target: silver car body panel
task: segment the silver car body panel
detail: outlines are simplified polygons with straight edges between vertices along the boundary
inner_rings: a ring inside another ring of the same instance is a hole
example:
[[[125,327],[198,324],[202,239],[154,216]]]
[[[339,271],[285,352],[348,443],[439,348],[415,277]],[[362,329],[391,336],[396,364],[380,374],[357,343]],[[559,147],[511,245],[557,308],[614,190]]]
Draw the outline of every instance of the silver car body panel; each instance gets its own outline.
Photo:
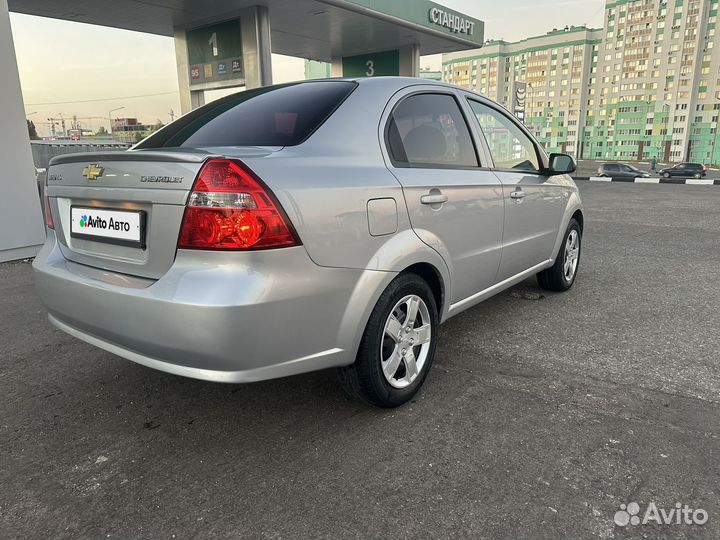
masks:
[[[254,381],[353,363],[370,313],[382,292],[398,273],[418,263],[431,266],[445,289],[439,309],[442,321],[553,264],[571,215],[582,208],[577,189],[570,176],[506,175],[493,169],[492,160],[479,128],[462,97],[467,93],[448,85],[407,78],[360,79],[358,87],[315,133],[296,147],[167,149],[81,155],[58,159],[50,165],[48,191],[56,227],[33,264],[37,287],[55,326],[94,345],[144,365],[181,375],[223,382]],[[270,187],[295,229],[303,245],[290,248],[245,252],[176,250],[176,245],[187,198],[201,164],[215,155],[240,159]],[[482,167],[466,170],[394,168],[389,158],[383,135],[389,113],[402,97],[417,91],[451,92],[458,98],[475,141]],[[71,205],[140,209],[148,212],[147,250],[71,238],[67,221]],[[435,189],[448,195],[448,202],[438,208],[418,204],[419,197]],[[83,167],[99,163],[105,170],[99,182],[82,177]],[[508,196],[519,184],[532,193],[519,205]],[[143,182],[142,177],[180,177],[181,181]]]
[[[320,267],[311,261],[302,247],[244,253],[200,252],[180,250],[174,264],[160,280],[132,277],[76,263],[65,258],[51,230],[47,241],[34,263],[36,286],[54,324],[95,345],[140,363],[192,377],[228,382],[241,382],[292,374],[324,367],[346,365],[354,361],[358,327],[363,324],[379,295],[396,274],[388,272]]]
[[[503,184],[503,190],[506,202],[504,218],[502,260],[497,277],[497,281],[502,281],[550,258],[553,250],[563,213],[563,209],[569,193],[555,177],[504,171],[497,171],[496,174]],[[522,191],[524,197],[520,199],[513,199],[512,194],[517,191]]]
[[[380,129],[378,134],[385,164],[401,184],[413,229],[422,241],[439,253],[451,269],[452,278],[446,287],[448,303],[457,302],[494,285],[497,272],[501,260],[504,205],[502,184],[489,168],[411,168],[394,166],[385,142],[385,128],[393,110],[404,98],[421,93],[445,93],[460,98],[454,87],[422,84],[404,88],[394,94],[387,104],[379,123]],[[448,196],[447,203],[435,205],[422,204],[421,197],[434,194]],[[476,145],[481,165],[485,164],[488,160],[483,148]],[[466,122],[477,138],[477,133],[468,118],[467,111],[463,110]]]

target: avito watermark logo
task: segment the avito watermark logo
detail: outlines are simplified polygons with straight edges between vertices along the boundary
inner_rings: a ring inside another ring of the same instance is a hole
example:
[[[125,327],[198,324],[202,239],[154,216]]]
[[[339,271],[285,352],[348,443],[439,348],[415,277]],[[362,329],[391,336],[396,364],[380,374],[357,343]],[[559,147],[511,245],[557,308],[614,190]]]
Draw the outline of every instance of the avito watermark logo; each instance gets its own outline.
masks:
[[[707,511],[703,509],[694,509],[685,504],[678,502],[669,510],[662,507],[658,508],[655,502],[650,502],[647,507],[642,517],[640,517],[641,511],[640,505],[634,501],[627,504],[621,504],[620,509],[614,516],[614,521],[618,526],[639,525],[645,525],[651,523],[659,525],[703,525],[708,522],[709,517]]]

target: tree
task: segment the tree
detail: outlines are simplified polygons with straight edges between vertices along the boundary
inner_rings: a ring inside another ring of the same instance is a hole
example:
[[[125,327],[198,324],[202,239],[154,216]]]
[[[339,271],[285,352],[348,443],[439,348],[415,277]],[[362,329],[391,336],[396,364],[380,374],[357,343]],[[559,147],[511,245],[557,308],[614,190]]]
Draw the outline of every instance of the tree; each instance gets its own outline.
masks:
[[[28,129],[29,136],[31,140],[39,140],[40,138],[37,133],[36,127],[34,123],[30,120],[26,120]]]
[[[107,135],[108,132],[104,126],[100,126],[97,132],[97,135]]]

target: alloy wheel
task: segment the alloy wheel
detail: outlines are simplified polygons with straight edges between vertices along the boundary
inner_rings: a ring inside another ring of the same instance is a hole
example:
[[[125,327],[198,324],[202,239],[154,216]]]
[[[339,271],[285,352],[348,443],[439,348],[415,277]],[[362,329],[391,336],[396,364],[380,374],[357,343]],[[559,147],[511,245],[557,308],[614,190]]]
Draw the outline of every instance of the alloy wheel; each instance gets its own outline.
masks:
[[[565,246],[565,253],[564,258],[563,273],[566,281],[569,282],[573,280],[578,264],[580,249],[580,242],[577,230],[571,230],[567,238]]]
[[[431,321],[428,308],[424,300],[419,296],[414,294],[405,296],[397,302],[391,311],[385,323],[381,345],[380,355],[382,371],[387,381],[392,387],[400,389],[409,386],[421,374],[426,363],[431,343]]]

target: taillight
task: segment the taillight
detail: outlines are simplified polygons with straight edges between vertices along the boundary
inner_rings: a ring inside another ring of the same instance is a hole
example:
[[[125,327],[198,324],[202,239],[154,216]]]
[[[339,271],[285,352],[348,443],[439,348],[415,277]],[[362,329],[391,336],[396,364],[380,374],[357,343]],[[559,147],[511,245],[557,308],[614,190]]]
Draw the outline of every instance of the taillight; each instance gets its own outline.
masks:
[[[226,159],[212,159],[205,164],[199,174],[189,199],[182,224],[178,247],[184,249],[251,250],[294,246],[300,244],[286,217],[270,192],[258,178],[242,162]]]
[[[46,171],[45,175],[45,179],[43,187],[43,199],[46,227],[50,229],[54,229],[54,224],[51,209],[50,200],[47,194],[48,186],[48,175]]]

